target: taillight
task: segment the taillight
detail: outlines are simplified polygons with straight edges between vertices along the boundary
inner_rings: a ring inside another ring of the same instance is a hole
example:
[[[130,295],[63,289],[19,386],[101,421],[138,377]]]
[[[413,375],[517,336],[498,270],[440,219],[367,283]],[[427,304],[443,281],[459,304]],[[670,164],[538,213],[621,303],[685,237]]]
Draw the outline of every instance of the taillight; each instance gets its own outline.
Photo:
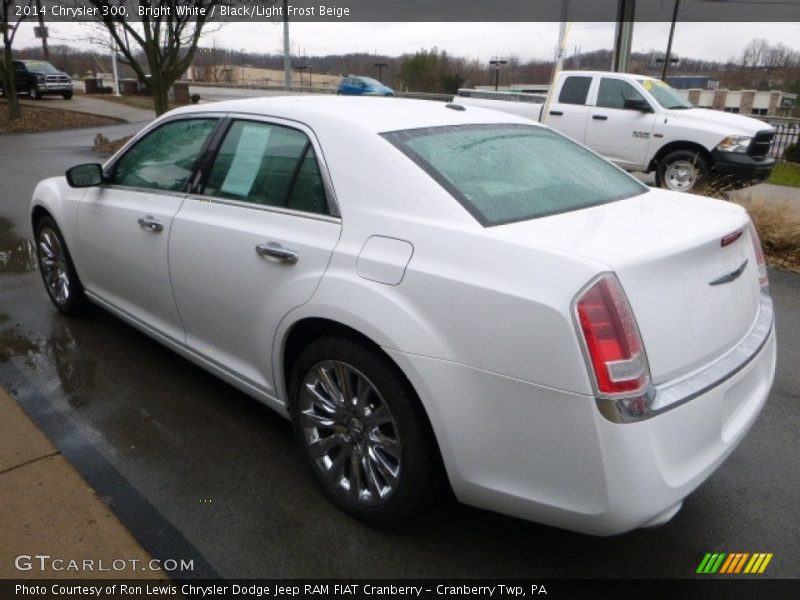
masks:
[[[769,283],[766,263],[762,247],[758,233],[752,221],[750,221],[749,228],[750,237],[754,248],[756,259],[756,263],[759,279],[759,283],[763,291],[768,293],[769,289]]]
[[[582,292],[576,301],[576,312],[588,355],[594,372],[597,389],[602,395],[632,395],[638,392],[644,393],[649,386],[650,374],[642,342],[635,319],[623,289],[614,275],[608,273],[601,276]]]

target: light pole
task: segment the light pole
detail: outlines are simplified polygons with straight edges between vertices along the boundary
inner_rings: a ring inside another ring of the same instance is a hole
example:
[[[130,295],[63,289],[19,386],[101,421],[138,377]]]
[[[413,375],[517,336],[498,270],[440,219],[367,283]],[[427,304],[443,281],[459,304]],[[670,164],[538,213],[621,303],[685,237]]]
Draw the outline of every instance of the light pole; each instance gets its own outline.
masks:
[[[662,74],[662,81],[666,82],[668,66],[671,61],[670,57],[671,53],[675,26],[678,15],[679,5],[680,0],[675,0],[673,15],[670,30]]]
[[[388,65],[387,63],[375,63],[374,65],[379,71],[379,79],[380,83],[383,83],[382,78],[382,69],[389,66]]]
[[[288,0],[283,0],[283,42],[284,64],[284,84],[286,88],[292,87],[292,81],[290,51],[289,30],[288,7]]]
[[[489,61],[491,66],[495,69],[495,91],[497,91],[499,86],[499,71],[501,65],[507,64],[506,60],[499,59]]]

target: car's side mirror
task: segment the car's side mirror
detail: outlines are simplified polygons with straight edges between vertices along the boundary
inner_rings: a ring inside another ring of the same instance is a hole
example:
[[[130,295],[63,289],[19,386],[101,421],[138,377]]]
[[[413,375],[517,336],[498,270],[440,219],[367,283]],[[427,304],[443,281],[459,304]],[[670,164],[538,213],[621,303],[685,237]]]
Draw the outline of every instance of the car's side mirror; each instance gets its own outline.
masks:
[[[89,163],[75,166],[67,170],[66,174],[67,182],[71,187],[80,188],[97,186],[103,184],[103,177],[102,166],[97,163]]]
[[[650,113],[654,111],[649,104],[645,100],[641,99],[626,99],[624,102],[624,108],[631,110],[637,110],[646,113]]]

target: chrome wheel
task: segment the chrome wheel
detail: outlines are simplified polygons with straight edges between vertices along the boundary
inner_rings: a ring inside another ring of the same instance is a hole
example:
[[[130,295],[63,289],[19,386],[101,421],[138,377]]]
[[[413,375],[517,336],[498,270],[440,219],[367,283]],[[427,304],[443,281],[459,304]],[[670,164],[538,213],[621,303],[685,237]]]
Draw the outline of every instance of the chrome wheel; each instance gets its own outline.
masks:
[[[70,295],[70,281],[66,257],[63,247],[57,235],[52,229],[45,227],[40,231],[38,243],[38,258],[44,281],[50,295],[58,305],[63,305],[68,302]]]
[[[665,168],[664,180],[667,188],[675,191],[686,192],[693,188],[699,177],[699,171],[696,165],[687,160],[679,160],[671,163]]]
[[[364,374],[346,363],[336,360],[327,360],[318,363],[308,370],[301,383],[298,396],[298,415],[304,441],[313,463],[327,485],[339,497],[361,506],[370,507],[384,503],[393,495],[399,484],[401,472],[401,444],[396,420],[377,388]]]

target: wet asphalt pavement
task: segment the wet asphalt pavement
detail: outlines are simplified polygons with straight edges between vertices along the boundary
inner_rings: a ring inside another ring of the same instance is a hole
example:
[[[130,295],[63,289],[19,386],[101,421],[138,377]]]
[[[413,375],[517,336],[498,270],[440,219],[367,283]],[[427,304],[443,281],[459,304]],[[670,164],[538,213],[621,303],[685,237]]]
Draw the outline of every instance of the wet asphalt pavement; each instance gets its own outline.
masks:
[[[377,531],[352,520],[333,507],[316,488],[293,442],[290,423],[98,308],[80,321],[62,317],[51,307],[34,266],[27,206],[35,183],[42,177],[60,174],[70,165],[99,160],[90,147],[97,128],[90,131],[0,136],[0,380],[154,556],[161,558],[196,558],[196,575],[247,577],[538,577],[691,577],[705,552],[774,552],[766,577],[800,577],[800,534],[797,517],[800,500],[800,275],[771,271],[772,291],[777,307],[779,356],[777,380],[766,409],[746,439],[719,471],[688,499],[680,513],[668,525],[612,538],[594,538],[512,519],[450,502],[414,524],[398,530]],[[101,130],[112,140],[137,130],[139,125],[121,125]],[[20,552],[47,552],[47,539],[34,548],[20,548]]]

